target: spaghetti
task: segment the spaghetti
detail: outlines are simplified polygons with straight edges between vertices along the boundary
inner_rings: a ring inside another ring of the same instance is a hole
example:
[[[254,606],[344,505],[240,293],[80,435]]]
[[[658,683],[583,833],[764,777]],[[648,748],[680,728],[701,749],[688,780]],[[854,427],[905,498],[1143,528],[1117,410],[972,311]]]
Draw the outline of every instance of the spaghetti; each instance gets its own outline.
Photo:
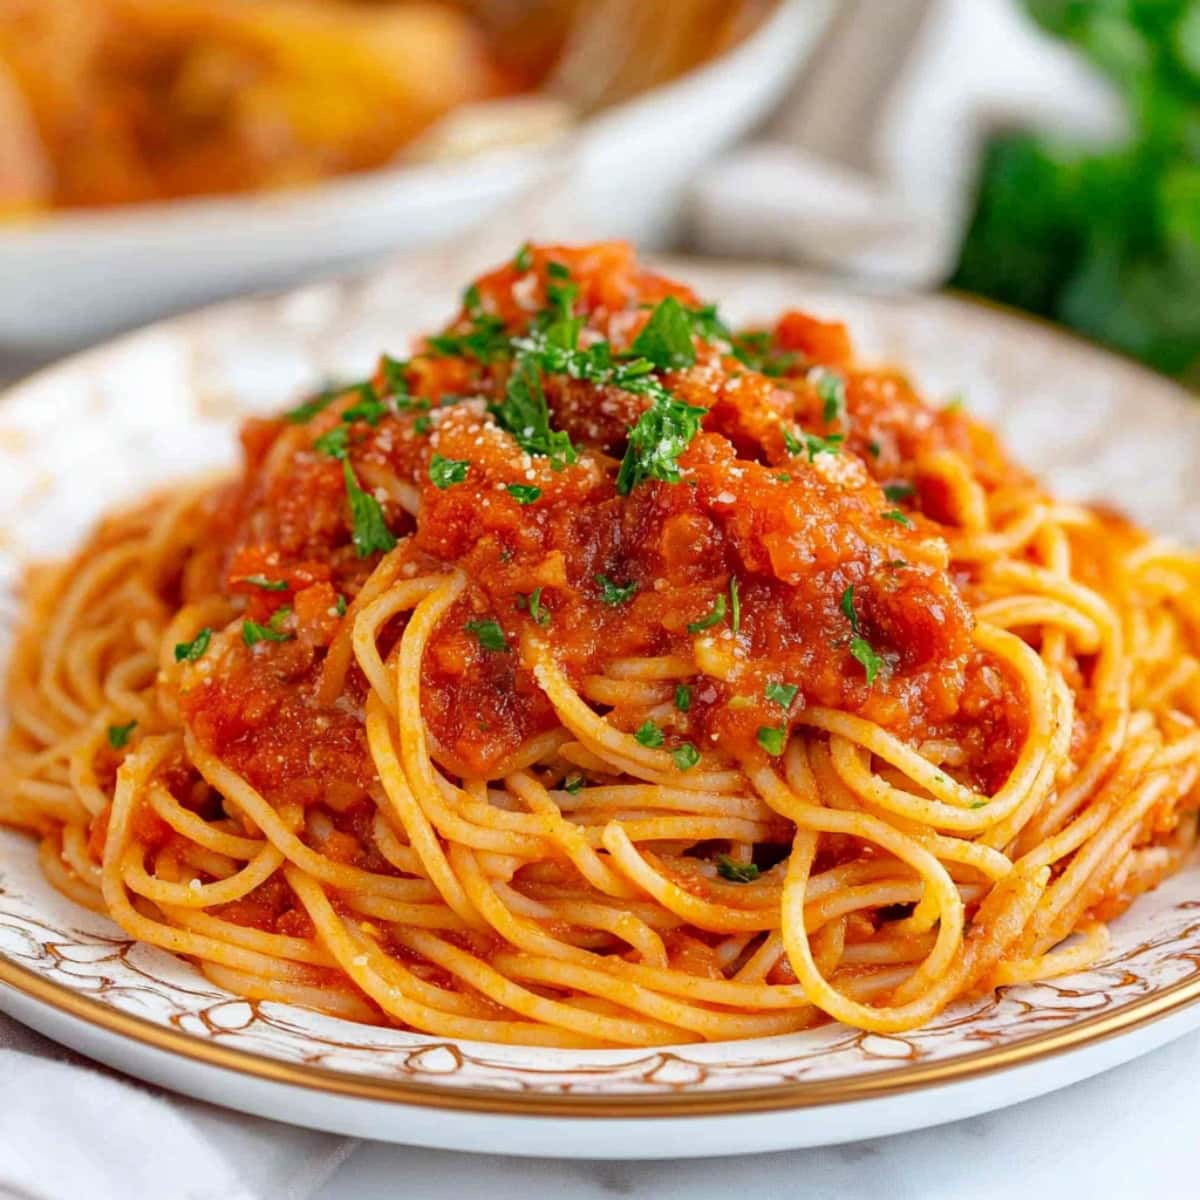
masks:
[[[554,1046],[651,1045],[784,1034],[830,1017],[879,1033],[918,1027],[959,997],[1084,968],[1107,952],[1106,922],[1179,865],[1196,840],[1200,754],[1200,561],[1103,510],[1055,502],[958,406],[928,407],[899,373],[858,365],[843,327],[790,311],[770,330],[732,331],[686,288],[644,270],[623,245],[529,248],[467,289],[457,319],[405,361],[384,357],[371,379],[313,397],[280,418],[245,425],[243,471],[109,517],[71,562],[30,575],[28,619],[13,652],[1,817],[38,834],[46,876],[72,899],[111,916],[131,937],[190,958],[214,983],[238,993],[451,1037]]]

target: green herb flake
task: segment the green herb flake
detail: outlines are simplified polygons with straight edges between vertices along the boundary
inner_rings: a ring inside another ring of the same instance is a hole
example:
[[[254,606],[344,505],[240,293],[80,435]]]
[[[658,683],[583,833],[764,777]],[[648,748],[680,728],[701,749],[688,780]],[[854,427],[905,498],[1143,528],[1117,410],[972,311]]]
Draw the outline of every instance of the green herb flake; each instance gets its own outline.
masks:
[[[505,486],[508,493],[522,506],[533,504],[541,497],[542,491],[541,487],[530,485],[513,484]]]
[[[831,371],[822,368],[817,376],[815,383],[816,389],[823,406],[822,411],[823,421],[827,424],[844,419],[846,411],[846,396],[845,383],[842,377]]]
[[[563,789],[572,795],[578,795],[581,791],[584,785],[583,775],[576,774],[569,777],[563,782]]]
[[[730,599],[730,624],[732,632],[736,634],[740,631],[741,623],[741,604],[738,577],[732,576],[729,587]]]
[[[901,481],[885,485],[882,490],[886,498],[894,502],[898,502],[912,497],[916,491],[915,484]]]
[[[251,585],[265,591],[280,592],[289,590],[289,584],[285,581],[273,581],[260,574],[238,578],[235,582]]]
[[[550,623],[550,614],[541,604],[542,587],[538,587],[527,596],[518,593],[518,608],[529,612],[531,617],[537,625],[544,626]]]
[[[745,331],[734,336],[731,340],[732,351],[735,357],[747,367],[769,377],[776,378],[784,376],[795,367],[800,360],[799,356],[792,352],[773,349],[773,336],[767,331]]]
[[[407,376],[410,364],[407,360],[399,360],[385,354],[380,359],[380,368],[389,393],[406,408],[409,395]]]
[[[132,734],[138,723],[135,719],[123,725],[110,725],[107,729],[107,739],[111,748],[115,750],[123,749],[128,743]]]
[[[720,876],[730,882],[737,883],[748,883],[757,880],[760,874],[759,868],[753,862],[743,863],[734,860],[727,855],[723,854],[717,858],[717,871]]]
[[[881,513],[883,519],[891,521],[901,525],[906,528],[913,528],[913,523],[910,518],[897,508]]]
[[[864,668],[868,686],[872,685],[883,665],[884,661],[865,638],[857,635],[850,640],[850,653]]]
[[[375,552],[389,553],[396,546],[396,539],[388,528],[380,503],[374,496],[362,489],[348,461],[343,459],[344,480],[352,518],[352,540],[358,557],[364,558]]]
[[[428,433],[432,425],[432,419],[427,415],[421,415],[414,420],[413,429],[417,435],[422,436]]]
[[[678,460],[699,431],[707,409],[680,402],[663,391],[641,415],[630,433],[626,451],[618,472],[616,487],[619,495],[627,495],[639,483],[650,478],[677,484],[681,479]]]
[[[337,460],[345,461],[348,453],[349,431],[345,425],[339,425],[314,440],[312,449],[316,452],[324,456]]]
[[[281,643],[289,640],[294,636],[279,627],[285,617],[290,613],[290,609],[282,609],[273,614],[268,624],[264,625],[248,619],[243,621],[242,632],[243,641],[247,647],[252,647],[261,642]],[[281,612],[286,616],[280,617]]]
[[[545,397],[538,368],[531,357],[521,357],[509,378],[503,401],[490,409],[502,428],[511,434],[521,448],[529,453],[549,458],[553,467],[559,469],[576,460],[576,452],[567,432],[551,430],[549,409]]]
[[[336,598],[335,609],[335,613],[339,618],[345,616],[347,609],[347,602],[345,596],[339,593]]]
[[[336,387],[321,392],[283,414],[285,420],[292,424],[305,424],[325,409],[341,393]]]
[[[174,648],[175,662],[194,662],[204,655],[208,648],[212,637],[212,630],[208,626],[200,630],[191,642],[177,643]]]
[[[696,766],[700,760],[700,755],[696,748],[689,742],[685,742],[670,752],[676,768],[681,772],[685,772]]]
[[[353,405],[342,412],[342,421],[346,423],[362,421],[373,427],[390,411],[389,407],[378,395],[371,383],[365,383],[359,386],[359,400]]]
[[[767,683],[764,690],[765,698],[786,710],[791,706],[799,690],[798,686],[772,680]]]
[[[674,370],[688,367],[696,363],[696,352],[692,336],[692,322],[688,312],[676,297],[668,296],[658,303],[632,345],[631,355],[649,360],[658,370]]]
[[[724,619],[726,614],[726,600],[723,593],[717,597],[711,610],[703,617],[687,624],[687,631],[692,634],[697,633],[716,625]]]
[[[607,605],[615,607],[628,602],[637,591],[639,586],[637,582],[631,581],[624,585],[619,585],[614,582],[605,574],[598,574],[593,577],[600,590],[600,600]]]
[[[511,649],[499,624],[493,618],[488,620],[468,621],[464,627],[467,632],[475,635],[481,647],[489,651],[498,652],[507,652]]]
[[[664,740],[664,736],[661,730],[651,721],[647,719],[634,734],[635,740],[645,747],[654,748],[661,746]]]
[[[877,441],[873,440],[868,443],[868,451],[873,458],[878,458],[882,452],[882,445]]]
[[[851,584],[844,591],[839,602],[840,610],[849,622],[854,633],[860,633],[859,619],[856,611],[854,594],[856,585]]]
[[[675,706],[677,710],[683,713],[687,713],[690,709],[692,697],[692,690],[690,686],[682,684],[678,684],[675,690]]]
[[[757,730],[756,739],[761,748],[768,754],[772,756],[779,756],[783,751],[786,739],[786,729],[782,727],[776,727],[762,726]]]
[[[783,438],[787,452],[792,455],[806,453],[810,462],[819,454],[835,454],[839,452],[841,444],[844,440],[844,434],[832,434],[825,438],[802,431],[798,436],[785,426],[782,430]]]
[[[429,477],[432,483],[440,490],[444,490],[456,484],[461,483],[466,480],[471,464],[465,460],[455,460],[446,458],[435,452],[431,458],[429,466]]]
[[[519,273],[523,274],[532,269],[533,263],[533,259],[531,247],[529,243],[525,242],[518,249],[512,261],[513,268]]]

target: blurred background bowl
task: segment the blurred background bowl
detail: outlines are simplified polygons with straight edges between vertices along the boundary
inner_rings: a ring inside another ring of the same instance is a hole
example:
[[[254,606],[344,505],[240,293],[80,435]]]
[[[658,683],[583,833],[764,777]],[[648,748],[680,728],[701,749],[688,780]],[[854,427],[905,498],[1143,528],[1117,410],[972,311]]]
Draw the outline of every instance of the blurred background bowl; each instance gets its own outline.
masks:
[[[442,145],[426,145],[429,156],[460,155],[476,140],[499,147],[434,161],[391,165],[286,191],[174,200],[101,209],[53,210],[0,228],[0,351],[36,357],[67,350],[158,315],[247,290],[277,287],[314,274],[356,268],[388,255],[453,239],[483,224],[494,211],[546,180],[567,178],[573,210],[584,225],[590,214],[602,221],[606,235],[630,238],[647,247],[664,246],[676,228],[684,188],[699,167],[749,131],[776,105],[810,54],[834,7],[832,0],[780,0],[738,44],[672,81],[605,106],[602,97],[581,95],[576,111],[596,109],[576,122],[565,117],[562,102],[536,93],[474,107],[468,129],[453,113],[440,131]],[[578,88],[597,78],[596,63],[585,59],[563,65],[567,84],[574,66]],[[619,94],[619,80],[608,80],[608,92]]]

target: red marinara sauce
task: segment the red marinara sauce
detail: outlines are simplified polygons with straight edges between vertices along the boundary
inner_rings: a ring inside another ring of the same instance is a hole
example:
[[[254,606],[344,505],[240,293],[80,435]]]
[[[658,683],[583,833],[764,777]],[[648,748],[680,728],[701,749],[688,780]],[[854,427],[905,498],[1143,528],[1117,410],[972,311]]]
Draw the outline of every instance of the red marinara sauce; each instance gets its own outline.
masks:
[[[899,373],[858,367],[844,327],[789,311],[773,329],[730,336],[687,288],[644,270],[624,244],[580,248],[530,248],[468,289],[456,320],[405,363],[384,359],[369,384],[274,421],[252,421],[243,433],[246,469],[215,503],[208,536],[226,547],[220,588],[239,614],[202,661],[184,671],[181,707],[194,734],[277,803],[364,797],[374,778],[363,730],[364,681],[355,666],[332,703],[316,694],[321,663],[351,601],[381,558],[379,549],[359,553],[349,477],[371,498],[391,537],[408,539],[405,570],[419,574],[461,568],[469,586],[442,621],[423,660],[422,710],[441,759],[467,775],[496,777],[526,740],[558,723],[520,651],[529,630],[546,640],[576,686],[617,657],[688,654],[701,636],[728,669],[688,680],[687,706],[662,723],[666,749],[689,745],[731,759],[768,752],[759,731],[787,726],[807,704],[859,713],[910,740],[949,738],[965,748],[963,772],[977,787],[995,787],[1010,768],[1026,730],[1020,699],[1002,667],[973,647],[968,574],[951,575],[944,540],[945,499],[917,477],[920,456],[947,447],[962,455],[986,489],[1021,479],[986,431],[961,411],[927,407]],[[564,319],[577,352],[605,343],[614,363],[651,345],[659,360],[650,375],[674,405],[699,410],[677,446],[649,437],[645,452],[666,454],[667,468],[619,489],[620,466],[638,421],[659,400],[608,378],[583,378],[536,357],[533,374],[551,433],[569,438],[570,455],[537,452],[510,406],[522,349]],[[284,638],[246,645],[242,622],[271,626]],[[630,731],[642,718],[618,706],[607,719]],[[767,696],[769,684],[796,690],[789,707]],[[392,645],[403,627],[399,617],[385,633]]]

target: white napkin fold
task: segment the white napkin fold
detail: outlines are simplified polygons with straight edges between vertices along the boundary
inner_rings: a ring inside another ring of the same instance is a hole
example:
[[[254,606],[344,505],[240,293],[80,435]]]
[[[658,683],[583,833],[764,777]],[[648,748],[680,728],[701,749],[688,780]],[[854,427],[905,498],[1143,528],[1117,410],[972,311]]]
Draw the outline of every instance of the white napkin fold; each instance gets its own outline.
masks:
[[[136,1082],[79,1057],[6,1018],[0,1016],[0,1200],[228,1200],[309,1200],[357,1144],[354,1140],[305,1131],[191,1101]]]
[[[952,272],[970,208],[982,147],[995,129],[1032,127],[1095,140],[1118,136],[1125,123],[1113,89],[1066,45],[1041,33],[1015,0],[848,0],[833,31],[762,140],[734,151],[698,177],[692,193],[691,240],[697,250],[740,257],[787,259],[839,273],[907,286],[939,285]]]

